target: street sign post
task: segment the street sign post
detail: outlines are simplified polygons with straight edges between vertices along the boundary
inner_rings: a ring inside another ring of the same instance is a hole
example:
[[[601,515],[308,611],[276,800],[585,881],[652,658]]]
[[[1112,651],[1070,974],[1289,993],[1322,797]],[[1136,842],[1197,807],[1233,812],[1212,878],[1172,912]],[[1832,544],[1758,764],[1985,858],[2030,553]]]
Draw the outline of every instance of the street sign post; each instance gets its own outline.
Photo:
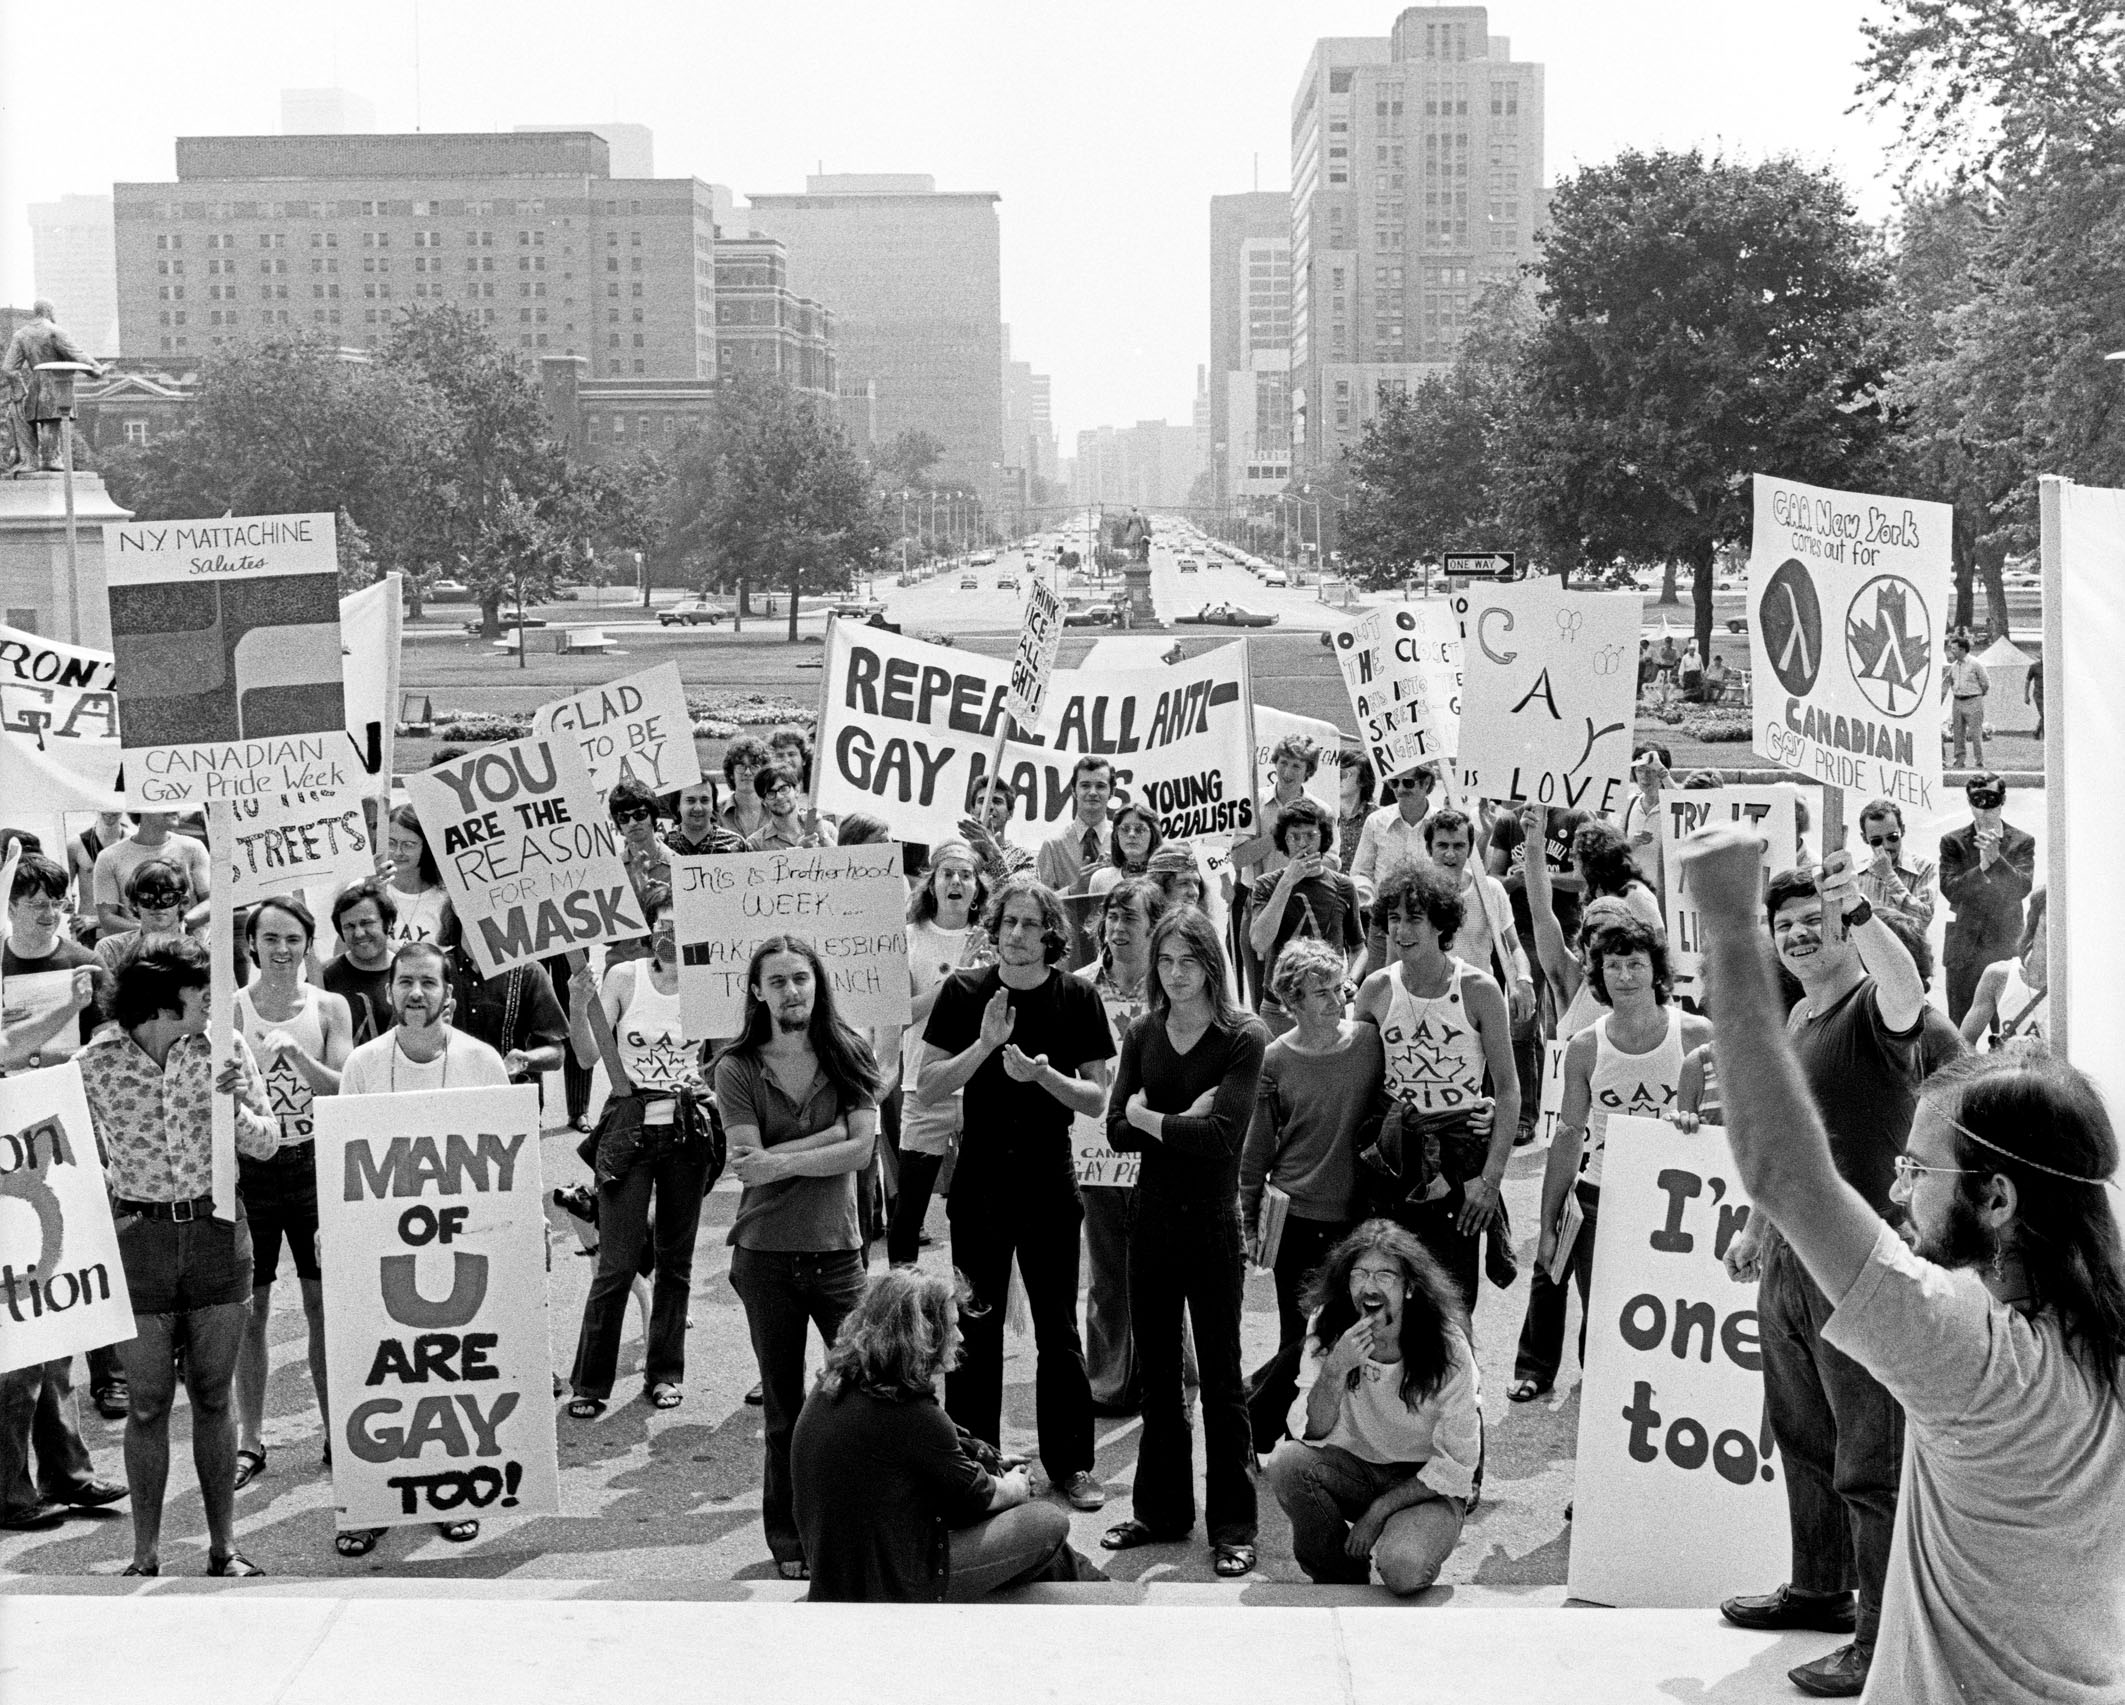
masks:
[[[1480,579],[1484,580],[1507,581],[1517,578],[1518,564],[1517,552],[1467,553],[1450,553],[1443,554],[1443,574],[1450,580]]]

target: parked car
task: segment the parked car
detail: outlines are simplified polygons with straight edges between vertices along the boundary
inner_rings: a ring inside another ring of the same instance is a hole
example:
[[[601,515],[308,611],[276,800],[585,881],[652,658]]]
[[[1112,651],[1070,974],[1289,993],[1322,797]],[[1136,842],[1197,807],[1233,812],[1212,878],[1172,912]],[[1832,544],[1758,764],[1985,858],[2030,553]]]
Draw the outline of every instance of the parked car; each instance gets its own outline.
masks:
[[[967,573],[962,575],[959,581],[959,590],[978,590],[980,586],[980,580],[978,575],[973,573]]]
[[[440,579],[431,583],[422,594],[425,602],[461,602],[471,599],[473,594],[469,586],[464,582],[448,579]]]
[[[968,559],[972,567],[993,566],[998,560],[995,552],[981,552],[971,555]]]
[[[1290,583],[1289,577],[1285,571],[1275,568],[1269,568],[1262,572],[1261,579],[1264,586],[1288,587]]]
[[[884,615],[886,607],[882,600],[849,599],[831,606],[833,615],[856,620],[864,620],[874,615]]]
[[[683,601],[658,613],[658,625],[716,625],[727,613],[725,609],[704,599],[697,598]]]
[[[1252,611],[1231,603],[1206,604],[1195,615],[1183,615],[1175,619],[1181,624],[1198,625],[1213,625],[1249,628],[1265,628],[1276,624],[1279,618],[1276,613]]]
[[[1100,603],[1067,608],[1064,613],[1063,622],[1064,627],[1101,626],[1111,625],[1116,620],[1116,613],[1111,605]]]
[[[503,614],[498,618],[497,627],[504,631],[515,628],[536,629],[544,628],[549,625],[545,619],[534,617],[519,618],[513,614]],[[464,624],[464,632],[478,636],[483,630],[483,623],[477,618]]]

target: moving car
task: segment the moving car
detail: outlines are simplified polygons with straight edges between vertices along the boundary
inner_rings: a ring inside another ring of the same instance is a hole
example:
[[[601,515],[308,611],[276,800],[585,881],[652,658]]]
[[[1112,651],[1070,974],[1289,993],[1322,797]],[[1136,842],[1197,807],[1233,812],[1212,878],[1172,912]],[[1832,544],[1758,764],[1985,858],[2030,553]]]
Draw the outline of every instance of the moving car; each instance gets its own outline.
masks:
[[[996,585],[998,590],[1020,590],[1020,581],[1018,575],[1006,572],[998,575]]]
[[[959,590],[978,590],[980,586],[978,574],[968,573],[962,575],[959,581]]]
[[[715,625],[728,612],[706,599],[687,599],[658,613],[659,625]]]
[[[1265,586],[1286,587],[1290,584],[1288,575],[1282,569],[1270,568],[1263,571],[1260,578]]]
[[[1206,605],[1194,615],[1182,615],[1175,619],[1179,624],[1206,625],[1252,628],[1265,628],[1276,624],[1279,618],[1276,613],[1258,612],[1230,603],[1216,603]]]
[[[969,557],[970,565],[977,567],[994,565],[998,559],[995,552],[978,552]]]
[[[1198,572],[1198,561],[1192,557],[1183,557],[1178,560],[1177,568],[1179,573],[1187,574]]]

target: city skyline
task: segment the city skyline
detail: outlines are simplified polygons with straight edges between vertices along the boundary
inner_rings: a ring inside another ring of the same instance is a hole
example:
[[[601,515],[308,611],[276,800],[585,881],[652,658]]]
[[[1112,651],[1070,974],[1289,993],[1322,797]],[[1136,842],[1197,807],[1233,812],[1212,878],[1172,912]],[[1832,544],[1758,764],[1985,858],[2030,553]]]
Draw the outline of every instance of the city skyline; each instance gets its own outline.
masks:
[[[967,5],[935,4],[892,19],[832,2],[796,18],[701,16],[647,1],[606,8],[604,36],[582,42],[579,19],[541,0],[516,9],[507,36],[491,33],[470,1],[423,0],[418,119],[424,130],[503,130],[592,116],[650,127],[661,173],[729,184],[740,196],[796,192],[814,170],[932,173],[941,191],[995,190],[1002,233],[1002,307],[1018,356],[1052,377],[1055,436],[1146,419],[1188,420],[1207,349],[1208,197],[1253,189],[1281,190],[1289,183],[1291,95],[1318,38],[1386,34],[1401,8],[1339,0],[1296,19],[1266,5],[1081,8],[1071,31],[1039,30]],[[110,7],[109,37],[135,46],[99,70],[92,125],[78,84],[35,77],[16,55],[0,80],[0,298],[25,304],[33,291],[27,205],[168,176],[177,135],[274,134],[283,89],[341,86],[374,103],[379,130],[413,129],[416,115],[411,0],[386,0],[363,33],[249,4]],[[1548,68],[1549,179],[1631,147],[1706,145],[1747,159],[1785,150],[1837,169],[1867,216],[1881,218],[1892,204],[1877,125],[1847,113],[1860,43],[1853,8],[1806,0],[1771,17],[1712,18],[1672,0],[1648,0],[1587,16],[1554,0],[1493,5],[1489,27]]]

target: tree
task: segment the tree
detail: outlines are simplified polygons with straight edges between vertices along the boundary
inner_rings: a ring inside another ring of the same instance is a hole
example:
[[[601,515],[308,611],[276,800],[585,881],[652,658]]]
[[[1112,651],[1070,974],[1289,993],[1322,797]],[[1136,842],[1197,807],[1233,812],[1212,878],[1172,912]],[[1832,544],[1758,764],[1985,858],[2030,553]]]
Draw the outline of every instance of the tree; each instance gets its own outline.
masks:
[[[706,432],[680,453],[674,470],[668,512],[673,545],[702,564],[708,576],[737,590],[741,610],[751,584],[784,585],[790,600],[788,638],[797,641],[799,595],[845,589],[853,570],[882,552],[889,537],[865,470],[841,427],[824,405],[771,377],[745,376],[723,390]]]
[[[1447,375],[1425,377],[1409,392],[1389,395],[1339,469],[1348,491],[1340,512],[1340,547],[1354,579],[1371,588],[1389,587],[1406,578],[1414,564],[1448,550],[1497,548],[1512,534],[1500,513],[1500,456],[1515,408],[1521,355],[1533,320],[1526,292],[1515,283],[1490,287],[1479,299],[1472,324]]]
[[[1509,438],[1508,509],[1526,518],[1553,563],[1679,561],[1692,569],[1699,654],[1710,654],[1712,568],[1717,550],[1747,535],[1752,471],[1863,489],[1878,466],[1883,420],[1872,394],[1881,375],[1876,310],[1884,294],[1882,249],[1833,177],[1783,158],[1744,166],[1692,152],[1629,153],[1559,184],[1537,272],[1542,319],[1528,337]]]
[[[918,427],[901,431],[876,454],[876,466],[883,484],[887,490],[926,490],[931,484],[930,471],[944,456],[946,447],[940,439]]]

